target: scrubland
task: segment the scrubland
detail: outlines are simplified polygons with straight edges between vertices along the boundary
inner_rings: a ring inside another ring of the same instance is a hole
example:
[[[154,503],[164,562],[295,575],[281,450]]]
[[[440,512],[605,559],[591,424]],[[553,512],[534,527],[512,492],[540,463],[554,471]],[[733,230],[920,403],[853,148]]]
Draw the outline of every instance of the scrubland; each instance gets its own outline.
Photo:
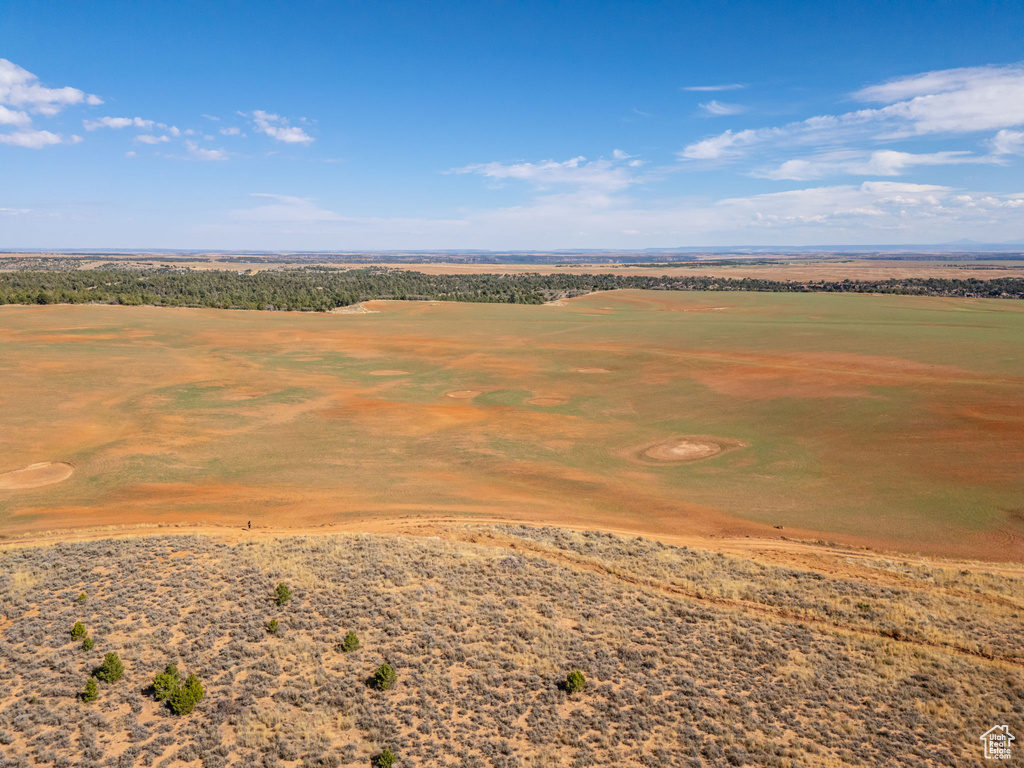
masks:
[[[756,766],[965,765],[980,758],[979,735],[998,722],[1019,727],[1024,698],[1020,636],[1024,583],[1016,571],[898,559],[833,547],[781,564],[607,534],[521,526],[425,526],[418,536],[357,534],[229,540],[212,536],[159,534],[44,546],[6,545],[0,552],[0,766],[368,766],[386,747],[403,767]],[[191,715],[176,717],[146,690],[169,662],[201,678],[207,693]],[[95,703],[79,699],[91,670],[112,650],[126,666],[122,681],[101,685]],[[368,680],[383,662],[396,669],[397,683],[383,692]],[[569,695],[561,685],[573,669],[585,673],[587,690]],[[96,645],[88,652],[70,633],[80,620]],[[292,598],[278,606],[273,597],[280,582],[290,587]],[[342,648],[349,631],[361,640],[357,651]]]

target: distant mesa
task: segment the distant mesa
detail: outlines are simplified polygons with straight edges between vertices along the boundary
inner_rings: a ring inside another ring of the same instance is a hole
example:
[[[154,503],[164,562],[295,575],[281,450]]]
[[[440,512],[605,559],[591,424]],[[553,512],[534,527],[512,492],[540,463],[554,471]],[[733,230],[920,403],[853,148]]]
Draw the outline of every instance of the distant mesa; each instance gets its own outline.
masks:
[[[409,372],[404,370],[390,369],[382,369],[382,370],[369,371],[369,375],[376,376],[397,376],[408,375]]]
[[[747,443],[727,438],[704,435],[687,435],[660,440],[654,443],[649,443],[626,452],[626,458],[644,463],[655,463],[659,464],[689,462],[710,458],[747,446]]]
[[[603,368],[597,367],[581,367],[573,369],[573,372],[578,373],[588,374],[607,373],[611,372],[610,369]]]
[[[59,483],[69,478],[74,472],[74,466],[65,462],[44,462],[30,465],[0,474],[0,490],[26,490]]]
[[[469,389],[464,390],[456,390],[447,392],[445,396],[455,399],[472,399],[483,393],[482,391]]]

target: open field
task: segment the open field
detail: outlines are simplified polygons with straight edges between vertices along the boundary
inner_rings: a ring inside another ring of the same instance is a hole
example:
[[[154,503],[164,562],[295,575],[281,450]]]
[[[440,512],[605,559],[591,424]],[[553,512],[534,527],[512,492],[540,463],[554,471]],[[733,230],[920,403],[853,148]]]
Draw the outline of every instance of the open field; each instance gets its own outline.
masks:
[[[0,531],[8,535],[59,528],[180,522],[285,527],[441,515],[565,524],[660,535],[739,535],[826,538],[884,548],[998,560],[1024,560],[1024,417],[1024,305],[1012,301],[873,296],[622,291],[592,295],[553,306],[373,302],[362,312],[336,315],[101,306],[1,307],[0,312],[0,475],[43,463],[51,484],[22,488],[24,475],[0,477]]]
[[[227,269],[259,271],[289,269],[301,266],[325,266],[339,268],[385,267],[440,275],[507,274],[513,275],[526,273],[583,275],[606,273],[627,276],[706,276],[803,282],[808,281],[874,280],[920,278],[967,279],[1024,278],[1024,258],[989,260],[972,257],[960,261],[949,257],[935,260],[893,259],[865,259],[853,257],[797,257],[767,254],[752,256],[709,256],[696,261],[667,264],[624,263],[504,264],[436,260],[428,261],[407,261],[389,260],[358,262],[317,259],[315,255],[299,260],[275,261],[268,256],[266,261],[237,262],[238,255],[210,254],[195,257],[175,256],[172,262],[148,259],[144,254],[78,258],[74,263],[77,269],[96,269],[112,262],[142,268],[170,266],[180,269],[203,270],[220,270]],[[60,254],[0,253],[0,270],[32,258],[68,260]],[[771,260],[776,263],[749,263]]]
[[[960,766],[982,761],[978,736],[998,722],[1019,733],[1024,709],[1024,655],[1017,639],[1024,599],[1020,569],[913,562],[844,549],[795,547],[784,564],[750,550],[742,558],[606,534],[519,525],[409,524],[401,535],[342,534],[293,537],[234,529],[200,535],[138,535],[50,545],[0,545],[0,656],[6,688],[0,712],[0,766],[185,766],[365,766],[386,747],[406,766],[454,768],[575,768],[589,765],[826,768],[862,766]],[[193,713],[178,718],[154,698],[150,684],[169,662],[201,679],[206,693]],[[117,652],[126,669],[121,681],[100,684],[96,702],[78,699],[91,672],[109,652]],[[382,692],[367,683],[374,669],[386,661],[396,670],[396,685]],[[559,685],[576,668],[586,676],[587,690],[569,695]],[[292,599],[278,607],[271,598],[276,584],[291,587]],[[350,630],[359,637],[360,649],[344,652],[341,641]],[[79,621],[94,647],[70,636]]]
[[[423,263],[381,263],[376,266],[417,271],[429,274],[481,274],[496,273],[517,274],[534,272],[541,274],[578,274],[612,273],[618,275],[663,276],[707,276],[733,278],[751,278],[782,281],[886,280],[891,279],[924,278],[962,279],[973,278],[986,280],[1001,277],[1024,277],[1024,260],[981,263],[974,261],[953,264],[948,261],[872,261],[849,259],[824,261],[798,260],[769,264],[750,264],[738,258],[733,263],[706,265],[696,262],[661,265],[629,264],[576,264],[562,265]],[[212,263],[197,263],[196,268],[214,268]]]

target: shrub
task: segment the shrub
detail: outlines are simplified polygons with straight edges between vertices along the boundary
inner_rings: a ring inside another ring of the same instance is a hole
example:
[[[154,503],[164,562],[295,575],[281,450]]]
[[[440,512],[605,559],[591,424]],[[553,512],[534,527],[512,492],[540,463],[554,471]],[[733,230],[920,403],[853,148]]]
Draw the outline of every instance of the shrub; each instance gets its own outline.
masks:
[[[190,674],[183,685],[172,693],[168,699],[168,706],[175,715],[181,716],[191,713],[196,705],[205,695],[205,691],[197,676]]]
[[[76,599],[77,604],[78,603],[84,603],[87,599],[87,595],[83,590]]]
[[[396,673],[391,665],[385,663],[378,667],[373,674],[373,684],[380,690],[387,690],[394,685],[397,679]]]
[[[384,748],[381,753],[374,758],[373,765],[377,768],[392,768],[397,759],[393,751],[389,748]]]
[[[173,664],[168,664],[164,672],[156,675],[153,682],[154,696],[157,701],[167,700],[171,695],[177,691],[180,686],[180,677],[177,667]]]
[[[292,598],[292,594],[290,589],[285,583],[279,583],[275,590],[275,596],[274,598],[276,605],[281,606]]]
[[[279,627],[279,621],[276,619],[271,619],[267,624],[266,628],[269,633],[274,634],[278,633]]]
[[[80,621],[76,621],[71,630],[71,636],[73,640],[80,640],[87,636],[87,631],[84,625]]]
[[[568,673],[564,686],[565,690],[570,694],[585,691],[587,683],[584,674],[579,670],[575,670]]]
[[[355,633],[350,631],[346,635],[343,641],[342,647],[345,652],[351,652],[360,649],[360,642]]]
[[[116,652],[111,652],[106,654],[103,661],[94,673],[94,676],[100,680],[109,683],[114,683],[118,681],[123,677],[124,671],[124,666]]]
[[[98,697],[98,685],[94,677],[90,677],[87,682],[83,691],[81,694],[81,698],[83,702],[94,702]]]
[[[91,651],[95,646],[95,642],[92,638],[87,636],[83,639],[82,646],[83,650],[87,651]]]

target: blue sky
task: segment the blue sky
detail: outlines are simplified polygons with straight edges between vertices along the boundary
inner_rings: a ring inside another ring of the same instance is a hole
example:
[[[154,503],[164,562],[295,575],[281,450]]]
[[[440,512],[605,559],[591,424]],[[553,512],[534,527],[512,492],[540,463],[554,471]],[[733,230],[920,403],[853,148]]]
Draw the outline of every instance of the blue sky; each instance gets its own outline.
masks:
[[[538,2],[40,2],[0,1],[0,247],[313,250],[637,248],[712,245],[854,244],[1024,240],[1024,10],[1019,2]]]

